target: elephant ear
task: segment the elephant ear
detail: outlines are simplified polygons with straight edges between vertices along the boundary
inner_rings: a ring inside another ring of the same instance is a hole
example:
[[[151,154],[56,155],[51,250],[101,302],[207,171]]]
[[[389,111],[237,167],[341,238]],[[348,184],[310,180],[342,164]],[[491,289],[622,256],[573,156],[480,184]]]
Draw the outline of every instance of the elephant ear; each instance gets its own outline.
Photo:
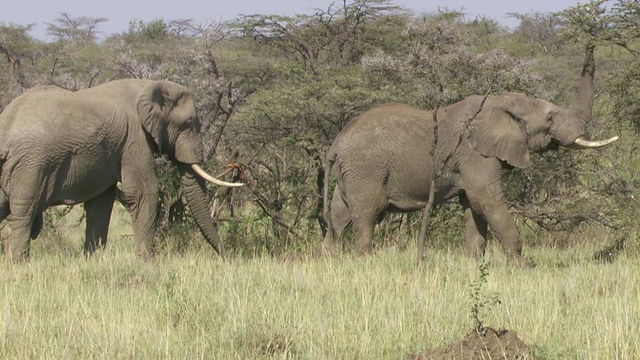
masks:
[[[165,91],[163,83],[159,82],[153,82],[143,88],[138,98],[137,107],[138,116],[142,126],[153,138],[161,152],[167,140],[167,125],[165,120],[166,116],[165,112],[168,102],[165,96]]]
[[[485,108],[478,116],[472,124],[470,137],[473,147],[483,155],[487,157],[495,157],[506,162],[515,167],[522,169],[526,169],[531,165],[526,133],[525,126],[517,116],[505,108],[500,106],[494,107],[488,104]]]

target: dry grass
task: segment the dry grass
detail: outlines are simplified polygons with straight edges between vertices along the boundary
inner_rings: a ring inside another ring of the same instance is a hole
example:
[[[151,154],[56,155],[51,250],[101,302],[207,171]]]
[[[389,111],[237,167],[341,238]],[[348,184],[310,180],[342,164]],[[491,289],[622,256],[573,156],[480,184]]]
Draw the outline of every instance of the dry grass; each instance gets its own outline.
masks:
[[[460,250],[431,250],[423,267],[415,264],[415,248],[399,251],[389,248],[365,257],[339,256],[332,258],[291,261],[282,261],[266,257],[221,261],[209,253],[162,256],[145,263],[132,256],[132,240],[127,237],[126,218],[115,232],[108,250],[98,259],[84,260],[80,255],[82,228],[68,236],[75,251],[54,251],[44,238],[35,241],[32,262],[22,265],[10,264],[4,256],[0,260],[0,353],[4,359],[180,359],[284,359],[398,359],[426,348],[441,346],[468,333],[472,325],[469,315],[470,284],[478,277],[477,263],[466,259]],[[538,249],[529,251],[539,265],[532,269],[513,269],[506,266],[500,250],[493,247],[487,257],[492,264],[485,291],[498,292],[502,305],[496,306],[485,321],[488,326],[515,330],[526,343],[533,346],[538,356],[551,359],[633,359],[640,356],[640,306],[640,266],[637,259],[622,255],[611,264],[596,263],[590,258],[596,246],[585,243],[563,249]]]

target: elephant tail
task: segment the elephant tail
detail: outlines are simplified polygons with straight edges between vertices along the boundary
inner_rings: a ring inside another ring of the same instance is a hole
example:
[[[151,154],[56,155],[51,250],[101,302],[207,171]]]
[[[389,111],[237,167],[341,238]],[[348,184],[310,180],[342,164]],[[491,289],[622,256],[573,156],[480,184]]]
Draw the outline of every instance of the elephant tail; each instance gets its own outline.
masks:
[[[329,186],[330,178],[333,167],[336,160],[336,153],[332,146],[327,152],[325,158],[324,176],[323,185],[323,218],[325,219],[324,223],[327,228],[330,220],[329,211]]]
[[[7,147],[3,144],[0,147],[0,179],[2,175],[2,170],[7,159],[8,155],[9,152]]]

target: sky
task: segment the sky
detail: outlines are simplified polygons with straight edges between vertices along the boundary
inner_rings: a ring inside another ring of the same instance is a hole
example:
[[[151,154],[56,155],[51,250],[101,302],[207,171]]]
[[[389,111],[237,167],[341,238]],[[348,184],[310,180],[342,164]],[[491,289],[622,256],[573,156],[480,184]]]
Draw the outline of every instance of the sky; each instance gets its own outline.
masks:
[[[298,14],[313,14],[315,9],[326,9],[333,3],[341,4],[342,0],[175,0],[169,1],[165,0],[16,0],[2,6],[0,14],[0,24],[8,25],[12,24],[21,25],[36,24],[30,35],[47,41],[46,23],[51,23],[63,12],[72,17],[108,18],[107,22],[100,24],[99,29],[104,36],[126,31],[131,20],[141,20],[146,22],[161,18],[167,21],[182,19],[191,19],[198,23],[205,23],[212,20],[231,20],[242,14],[268,14],[292,16]],[[556,12],[586,1],[586,0],[444,0],[394,0],[393,3],[411,10],[416,13],[435,12],[440,7],[464,12],[470,20],[481,16],[493,19],[506,26],[513,27],[518,23],[515,19],[509,18],[508,13]]]

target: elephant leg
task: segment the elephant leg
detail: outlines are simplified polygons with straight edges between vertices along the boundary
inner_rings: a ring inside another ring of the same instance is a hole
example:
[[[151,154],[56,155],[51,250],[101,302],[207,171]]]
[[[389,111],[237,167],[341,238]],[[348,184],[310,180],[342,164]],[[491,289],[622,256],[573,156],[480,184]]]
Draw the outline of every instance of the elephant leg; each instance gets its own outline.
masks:
[[[157,182],[152,183],[147,179],[145,188],[137,186],[140,182],[134,182],[133,186],[127,185],[123,180],[123,191],[126,199],[126,203],[131,204],[129,210],[132,220],[135,244],[135,251],[138,256],[145,259],[153,256],[154,250],[154,244],[158,215],[159,194]]]
[[[27,261],[29,258],[31,234],[35,217],[38,212],[33,201],[17,199],[14,199],[10,205],[10,211],[12,215],[10,222],[11,230],[11,234],[9,242],[9,253],[12,261]]]
[[[492,194],[489,188],[479,193],[466,192],[469,199],[472,209],[480,210],[484,216],[489,227],[493,230],[500,241],[509,263],[521,266],[526,265],[526,261],[522,255],[522,243],[507,206],[503,199],[502,192]]]
[[[30,246],[31,234],[35,235],[40,231],[36,228],[41,228],[42,216],[42,211],[46,208],[44,199],[46,183],[39,173],[14,171],[10,186],[11,190],[11,200],[8,204],[11,216],[10,220],[11,232],[8,249],[12,261],[28,261],[30,253]],[[0,199],[0,203],[4,206],[7,198],[3,191],[3,199]],[[6,215],[6,207],[4,212]],[[37,217],[38,221],[34,221]]]
[[[322,247],[323,251],[330,254],[334,252],[338,244],[341,242],[344,231],[351,222],[351,215],[349,210],[341,195],[339,187],[336,187],[332,197],[330,210],[328,216],[329,222],[329,228],[324,238]]]
[[[370,202],[363,204],[358,203],[351,207],[352,221],[356,234],[356,246],[358,254],[363,254],[371,252],[373,248],[373,242],[374,228],[383,212],[383,208]],[[368,194],[374,194],[372,192]]]
[[[476,258],[480,258],[484,256],[486,245],[488,229],[487,223],[480,213],[474,212],[466,195],[460,195],[459,199],[464,211],[464,215],[463,222],[465,226],[466,246],[466,250],[469,257]]]
[[[460,167],[465,193],[473,213],[474,223],[477,216],[483,218],[499,240],[509,263],[521,266],[527,265],[522,253],[522,243],[507,205],[502,187],[502,168],[500,163],[492,158],[477,156],[465,160]],[[477,224],[479,234],[483,228]]]
[[[485,212],[486,219],[489,225],[495,232],[499,239],[507,257],[508,262],[512,264],[525,265],[526,261],[522,255],[522,242],[506,205],[502,204]]]
[[[86,234],[84,248],[84,252],[85,256],[91,256],[98,250],[102,250],[106,247],[108,230],[117,187],[113,186],[97,197],[85,202],[84,206],[86,214]]]
[[[376,223],[377,214],[373,214],[369,212],[365,212],[367,213],[362,213],[356,216],[354,216],[353,223],[357,236],[357,240],[356,245],[358,254],[363,254],[372,252],[373,246],[373,241],[374,227]]]
[[[11,214],[9,202],[5,192],[0,188],[0,221],[2,221],[8,217]],[[31,226],[30,234],[29,236],[31,240],[36,239],[39,235],[43,227],[43,214],[39,213],[35,218]]]
[[[356,187],[357,193],[352,192],[347,205],[350,209],[352,222],[356,232],[357,241],[356,244],[358,254],[363,254],[371,252],[373,248],[373,240],[374,228],[379,219],[383,218],[384,212],[387,205],[387,200],[384,194],[383,183],[376,184],[363,185]]]

